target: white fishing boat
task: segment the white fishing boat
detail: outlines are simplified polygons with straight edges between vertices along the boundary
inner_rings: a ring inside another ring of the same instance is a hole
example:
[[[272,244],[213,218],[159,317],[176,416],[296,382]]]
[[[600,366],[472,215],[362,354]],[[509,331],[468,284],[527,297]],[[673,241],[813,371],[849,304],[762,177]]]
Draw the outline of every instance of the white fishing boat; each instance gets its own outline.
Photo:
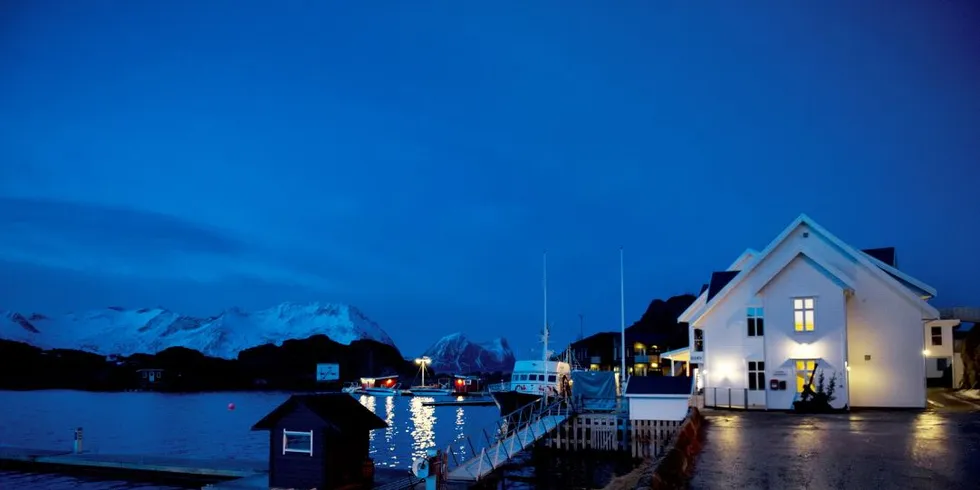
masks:
[[[451,395],[453,390],[450,388],[448,382],[425,385],[425,374],[428,366],[432,361],[430,357],[424,356],[414,360],[420,366],[421,378],[421,384],[411,387],[408,391],[413,396],[447,396]]]
[[[570,395],[570,365],[566,362],[551,360],[551,353],[548,349],[549,328],[547,314],[547,264],[545,255],[543,284],[544,290],[544,327],[542,331],[542,360],[516,360],[510,381],[490,386],[488,391],[499,410],[502,416],[510,414],[544,397],[562,397]]]
[[[398,382],[399,375],[391,375],[389,376],[370,378],[361,378],[361,388],[364,394],[375,396],[397,396],[402,394],[401,386]]]

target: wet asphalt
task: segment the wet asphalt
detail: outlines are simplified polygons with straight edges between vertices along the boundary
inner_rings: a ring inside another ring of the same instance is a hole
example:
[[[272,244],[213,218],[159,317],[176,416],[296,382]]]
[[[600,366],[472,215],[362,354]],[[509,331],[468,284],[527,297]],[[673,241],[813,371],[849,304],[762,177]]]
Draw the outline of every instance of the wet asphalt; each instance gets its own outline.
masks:
[[[690,489],[945,489],[980,489],[980,412],[969,405],[944,404],[924,411],[864,411],[838,415],[820,415],[806,416],[787,413],[707,411],[706,444],[697,460]]]

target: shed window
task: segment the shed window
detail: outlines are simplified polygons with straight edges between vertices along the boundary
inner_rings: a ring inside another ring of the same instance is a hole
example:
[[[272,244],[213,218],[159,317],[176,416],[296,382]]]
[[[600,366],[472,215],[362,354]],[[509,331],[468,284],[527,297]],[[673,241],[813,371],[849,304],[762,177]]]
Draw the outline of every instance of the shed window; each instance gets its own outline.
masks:
[[[468,386],[472,384],[472,380],[470,379],[466,379],[464,384]]]
[[[313,456],[313,431],[290,431],[283,429],[283,454],[290,453],[304,453]]]

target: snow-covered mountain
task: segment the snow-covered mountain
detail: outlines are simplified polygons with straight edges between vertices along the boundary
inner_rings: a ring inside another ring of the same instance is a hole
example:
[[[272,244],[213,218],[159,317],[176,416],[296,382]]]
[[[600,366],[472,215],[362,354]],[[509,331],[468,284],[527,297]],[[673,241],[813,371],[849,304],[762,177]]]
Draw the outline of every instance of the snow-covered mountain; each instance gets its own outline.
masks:
[[[474,372],[512,371],[515,361],[515,357],[505,338],[497,338],[488,342],[478,343],[471,342],[461,333],[455,333],[442,338],[425,351],[424,355],[432,359],[432,368],[439,372],[464,374]]]
[[[234,359],[240,351],[256,346],[271,343],[279,345],[286,340],[307,338],[320,333],[345,346],[358,339],[369,339],[394,346],[393,341],[383,329],[355,308],[345,304],[310,303],[284,303],[272,308],[250,312],[234,308],[212,317],[202,318],[183,315],[159,308],[133,310],[114,307],[82,313],[72,313],[60,316],[30,315],[0,311],[0,339],[19,341],[46,349],[56,348],[75,349],[102,354],[130,355],[136,353],[154,354],[169,347],[180,346],[196,350],[208,356]]]

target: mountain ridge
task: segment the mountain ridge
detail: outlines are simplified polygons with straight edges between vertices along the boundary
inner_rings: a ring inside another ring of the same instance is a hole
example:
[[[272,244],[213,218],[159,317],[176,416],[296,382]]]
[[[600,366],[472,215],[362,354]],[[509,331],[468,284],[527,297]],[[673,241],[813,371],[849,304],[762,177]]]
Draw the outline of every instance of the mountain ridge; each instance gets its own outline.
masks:
[[[515,361],[515,357],[506,339],[501,336],[484,342],[471,342],[461,331],[440,338],[422,354],[432,359],[431,366],[433,370],[441,372],[450,372],[462,374],[477,372],[511,371]]]
[[[129,309],[116,306],[61,315],[49,315],[33,312],[29,316],[13,311],[0,311],[0,339],[22,342],[45,349],[74,349],[106,355],[154,354],[170,347],[182,346],[216,358],[233,359],[245,349],[267,344],[281,345],[286,340],[302,339],[321,334],[340,344],[348,345],[355,340],[373,340],[397,348],[390,336],[376,323],[354,306],[338,303],[312,302],[285,302],[269,308],[249,312],[235,306],[208,317],[185,315],[163,308],[149,308]]]

